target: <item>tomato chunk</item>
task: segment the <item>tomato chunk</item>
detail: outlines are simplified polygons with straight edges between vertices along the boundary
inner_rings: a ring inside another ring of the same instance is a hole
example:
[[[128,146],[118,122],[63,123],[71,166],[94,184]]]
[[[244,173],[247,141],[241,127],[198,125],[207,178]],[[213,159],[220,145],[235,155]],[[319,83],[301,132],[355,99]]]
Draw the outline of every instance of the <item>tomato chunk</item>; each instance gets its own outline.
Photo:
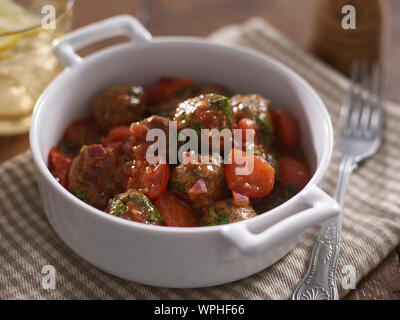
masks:
[[[193,81],[189,78],[186,78],[178,80],[165,78],[162,78],[156,85],[146,90],[149,97],[150,102],[156,104],[160,103],[167,102],[174,98],[179,91],[184,88],[193,88],[195,85]]]
[[[307,166],[303,163],[295,159],[289,157],[285,157],[278,160],[278,176],[283,185],[286,189],[290,187],[291,184],[295,186],[296,190],[295,189],[296,193],[303,189],[306,184],[307,184],[311,177],[310,172]]]
[[[168,191],[159,197],[155,202],[156,207],[159,209],[163,217],[166,226],[179,227],[195,227],[200,225],[200,215],[193,211],[191,207],[179,199],[172,193]]]
[[[70,167],[72,160],[68,157],[64,155],[55,148],[57,147],[52,147],[50,150],[49,154],[48,165],[50,170],[53,175],[60,183],[62,185],[67,188],[68,182],[68,175]]]
[[[107,137],[103,138],[104,145],[105,144],[118,142],[122,142],[128,138],[131,134],[130,128],[126,126],[121,126],[119,127],[113,128],[109,133]]]
[[[237,149],[233,149],[229,157],[231,164],[226,164],[225,169],[225,174],[229,189],[235,192],[250,198],[260,198],[269,194],[272,190],[274,185],[275,171],[268,162],[257,156],[251,155]],[[252,167],[251,163],[255,164]]]
[[[282,110],[276,109],[271,111],[272,118],[274,127],[277,133],[277,135],[280,145],[285,149],[292,150],[299,145],[300,139],[300,131],[299,126],[297,120],[284,111]]]
[[[125,126],[121,126],[119,127],[113,128],[106,137],[101,137],[101,142],[103,145],[111,148],[118,152],[122,152],[122,143],[128,138],[132,135],[129,127]]]
[[[164,163],[155,164],[155,165],[150,164],[145,160],[138,160],[133,164],[131,168],[131,172],[128,183],[128,188],[139,190],[143,192],[149,199],[153,201],[162,195],[166,191],[168,183],[170,176],[170,169],[168,164]]]

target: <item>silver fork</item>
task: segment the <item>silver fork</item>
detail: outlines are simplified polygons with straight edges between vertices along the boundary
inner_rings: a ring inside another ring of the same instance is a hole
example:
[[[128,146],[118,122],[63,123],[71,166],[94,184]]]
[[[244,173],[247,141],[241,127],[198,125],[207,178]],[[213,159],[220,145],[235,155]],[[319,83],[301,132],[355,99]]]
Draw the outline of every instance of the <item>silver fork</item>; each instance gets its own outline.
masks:
[[[337,184],[335,194],[335,198],[339,204],[343,206],[345,191],[350,175],[360,162],[376,153],[381,143],[383,118],[382,104],[383,88],[383,69],[380,63],[369,64],[367,61],[352,63],[351,85],[348,96],[342,108],[337,135],[336,150],[341,159]],[[341,214],[324,223],[314,246],[308,270],[292,294],[292,300],[338,300],[338,291],[335,276],[338,260],[340,246]]]

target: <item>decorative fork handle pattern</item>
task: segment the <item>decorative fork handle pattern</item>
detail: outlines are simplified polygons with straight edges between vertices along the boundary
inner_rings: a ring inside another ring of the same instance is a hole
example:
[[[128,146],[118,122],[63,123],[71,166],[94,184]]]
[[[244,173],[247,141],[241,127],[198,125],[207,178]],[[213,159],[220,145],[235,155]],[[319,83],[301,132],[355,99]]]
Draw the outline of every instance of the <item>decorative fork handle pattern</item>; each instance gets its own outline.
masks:
[[[338,300],[338,291],[335,277],[339,254],[340,244],[341,222],[341,214],[325,222],[322,227],[312,253],[309,268],[305,275],[293,293],[292,300]],[[335,194],[335,198],[341,206],[343,205],[345,190],[351,173],[355,167],[355,162],[354,158],[345,156],[342,159],[339,170],[339,176]]]

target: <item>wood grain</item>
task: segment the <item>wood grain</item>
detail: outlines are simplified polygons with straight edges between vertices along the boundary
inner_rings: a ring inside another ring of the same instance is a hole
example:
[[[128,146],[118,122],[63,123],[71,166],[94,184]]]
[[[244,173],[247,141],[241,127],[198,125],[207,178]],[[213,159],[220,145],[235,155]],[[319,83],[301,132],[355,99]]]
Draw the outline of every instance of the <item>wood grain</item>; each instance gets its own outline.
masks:
[[[153,35],[184,35],[205,36],[221,26],[232,23],[240,23],[255,15],[266,18],[271,24],[288,36],[291,40],[304,49],[309,49],[312,35],[312,19],[318,0],[299,1],[295,0],[179,0],[76,0],[73,27],[77,28],[104,18],[123,13],[137,15],[146,23],[147,27]],[[400,299],[400,276],[399,253],[394,251],[349,294],[345,299]],[[387,0],[389,7],[386,24],[384,52],[384,60],[388,66],[397,65],[400,54],[400,19],[396,19],[400,14],[400,0]],[[0,137],[0,163],[21,152],[29,147],[28,134],[12,137]],[[400,79],[400,68],[387,68],[386,98],[400,103],[400,91],[397,86]],[[100,44],[82,52],[87,54],[91,50],[101,48]]]

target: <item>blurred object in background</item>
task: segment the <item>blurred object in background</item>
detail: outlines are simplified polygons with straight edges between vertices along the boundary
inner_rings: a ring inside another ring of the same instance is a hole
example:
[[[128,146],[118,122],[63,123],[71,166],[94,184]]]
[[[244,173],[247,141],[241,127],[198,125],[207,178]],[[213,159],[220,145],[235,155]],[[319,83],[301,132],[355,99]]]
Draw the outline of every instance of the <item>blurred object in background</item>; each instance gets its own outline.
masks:
[[[52,53],[52,42],[70,29],[71,23],[73,0],[0,0],[0,124],[0,135],[13,135],[28,131],[32,113],[35,102],[49,82],[61,71],[61,67]],[[53,7],[55,11],[55,29],[45,29],[42,25],[42,19],[49,27],[51,20],[45,18],[51,16]]]
[[[384,18],[385,14],[384,3],[382,0],[321,0],[321,1],[315,12],[315,18],[313,24],[314,34],[312,38],[311,49],[316,55],[335,68],[349,76],[351,65],[354,60],[377,60],[381,54],[382,44],[382,35],[384,27]],[[342,21],[349,13],[342,13],[342,8],[347,5],[355,6],[355,29],[344,29],[342,26]]]

